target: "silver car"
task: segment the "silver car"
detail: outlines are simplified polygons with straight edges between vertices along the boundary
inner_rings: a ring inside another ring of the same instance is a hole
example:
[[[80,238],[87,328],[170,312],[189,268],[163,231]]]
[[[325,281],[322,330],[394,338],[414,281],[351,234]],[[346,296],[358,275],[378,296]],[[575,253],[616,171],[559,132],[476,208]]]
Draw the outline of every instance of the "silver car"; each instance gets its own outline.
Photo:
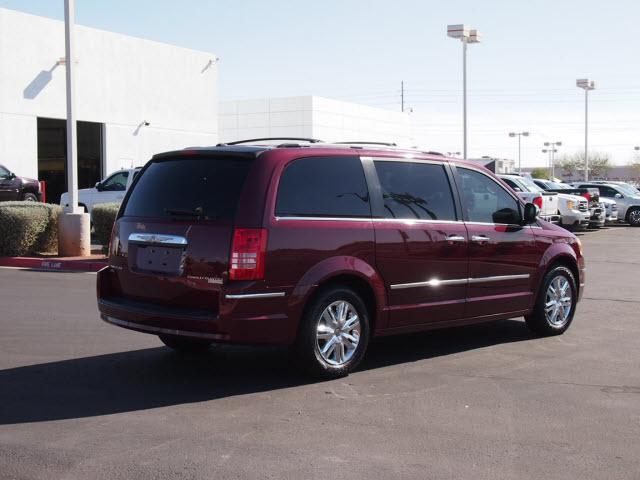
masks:
[[[573,184],[579,187],[599,188],[600,194],[600,199],[604,198],[612,200],[616,202],[618,209],[618,220],[628,222],[631,226],[640,227],[640,194],[637,189],[625,184],[603,183],[595,183],[580,182]]]

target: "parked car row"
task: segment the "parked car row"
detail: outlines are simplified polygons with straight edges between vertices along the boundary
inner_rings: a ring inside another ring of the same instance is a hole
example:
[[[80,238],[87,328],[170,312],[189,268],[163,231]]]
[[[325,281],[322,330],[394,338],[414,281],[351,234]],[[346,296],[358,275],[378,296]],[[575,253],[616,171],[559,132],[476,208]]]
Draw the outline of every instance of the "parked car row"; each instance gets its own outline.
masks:
[[[640,227],[640,190],[633,186],[622,182],[608,182],[604,181],[578,182],[569,184],[543,179],[535,179],[514,174],[498,176],[523,198],[528,198],[532,195],[541,194],[543,198],[537,204],[541,209],[541,218],[548,220],[554,212],[550,210],[548,205],[557,205],[558,222],[554,222],[570,230],[583,230],[587,228],[599,228],[605,225],[621,222]],[[550,194],[557,195],[556,203],[547,202],[545,207],[544,198]]]

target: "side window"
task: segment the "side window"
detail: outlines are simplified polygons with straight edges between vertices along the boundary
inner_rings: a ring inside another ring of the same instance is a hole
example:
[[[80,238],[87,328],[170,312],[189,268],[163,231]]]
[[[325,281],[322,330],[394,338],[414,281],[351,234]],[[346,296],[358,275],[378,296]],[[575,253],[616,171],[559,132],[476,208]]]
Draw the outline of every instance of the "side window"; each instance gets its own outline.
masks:
[[[443,165],[412,162],[392,161],[375,161],[374,163],[381,187],[384,206],[384,216],[388,218],[409,219],[444,220],[456,220],[454,202],[451,188]]]
[[[310,157],[295,160],[285,168],[280,180],[275,215],[280,216],[342,217],[371,217],[369,194],[361,162],[358,157]]]
[[[0,179],[4,179],[8,177],[10,172],[5,168],[1,166],[0,167]]]
[[[618,193],[615,189],[607,186],[599,186],[600,194],[604,197],[612,198],[615,197],[615,194]]]
[[[102,191],[124,191],[126,188],[127,180],[129,173],[128,171],[124,171],[113,175],[107,179],[102,183]]]
[[[502,187],[488,176],[474,170],[458,167],[457,171],[461,182],[463,209],[466,213],[467,220],[471,222],[494,223],[512,223],[513,216],[520,213],[519,203]]]
[[[502,178],[503,181],[513,189],[516,191],[520,191],[522,190],[513,180],[506,178]]]

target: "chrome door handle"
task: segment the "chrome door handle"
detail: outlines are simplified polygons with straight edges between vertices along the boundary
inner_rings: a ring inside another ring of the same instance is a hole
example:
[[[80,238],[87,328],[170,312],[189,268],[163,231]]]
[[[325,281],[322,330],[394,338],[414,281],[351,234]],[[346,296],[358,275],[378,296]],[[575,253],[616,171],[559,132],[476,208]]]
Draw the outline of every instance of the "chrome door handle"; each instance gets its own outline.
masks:
[[[487,242],[491,239],[489,237],[482,235],[473,235],[470,239],[474,242],[482,243]]]
[[[452,242],[466,242],[466,241],[465,237],[458,235],[449,235],[451,236],[447,236],[446,240]]]

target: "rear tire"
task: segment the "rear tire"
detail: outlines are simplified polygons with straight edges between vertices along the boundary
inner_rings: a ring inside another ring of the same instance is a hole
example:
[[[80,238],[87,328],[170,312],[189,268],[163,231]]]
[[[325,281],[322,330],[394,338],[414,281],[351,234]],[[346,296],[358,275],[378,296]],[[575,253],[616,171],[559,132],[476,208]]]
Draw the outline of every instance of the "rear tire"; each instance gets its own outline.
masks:
[[[212,343],[208,341],[183,337],[168,335],[159,335],[160,340],[168,347],[179,353],[188,354],[194,354],[206,352],[210,347]]]
[[[31,193],[25,193],[23,196],[23,201],[33,202],[37,202],[38,200],[37,196],[35,194]]]
[[[640,209],[639,207],[635,207],[631,209],[630,209],[627,215],[627,220],[630,225],[634,227],[640,227]]]
[[[369,315],[365,304],[359,295],[348,287],[336,286],[319,292],[307,307],[302,317],[297,340],[293,350],[295,364],[305,372],[319,378],[332,379],[346,376],[358,366],[365,354],[369,339]]]
[[[562,334],[568,329],[573,319],[576,310],[577,294],[576,282],[573,273],[565,266],[556,266],[545,275],[533,310],[530,315],[525,316],[527,327],[536,334],[542,336],[549,336]]]

